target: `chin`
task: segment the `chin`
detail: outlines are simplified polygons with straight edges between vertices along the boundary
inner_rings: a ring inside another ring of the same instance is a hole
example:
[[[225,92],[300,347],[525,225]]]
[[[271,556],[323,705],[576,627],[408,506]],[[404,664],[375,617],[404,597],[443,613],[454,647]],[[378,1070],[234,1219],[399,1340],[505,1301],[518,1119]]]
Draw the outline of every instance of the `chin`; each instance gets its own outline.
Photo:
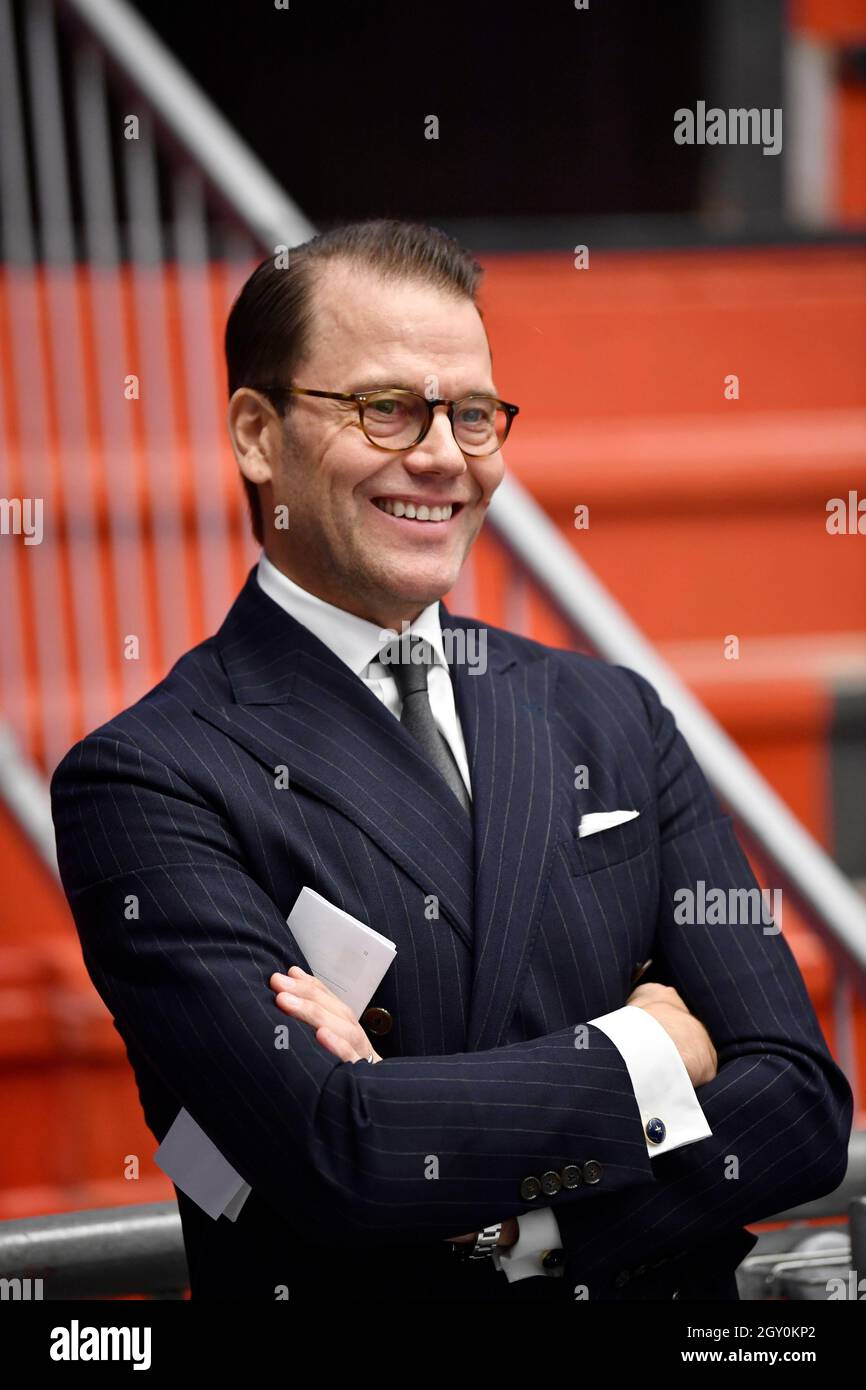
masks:
[[[395,583],[391,591],[396,598],[408,603],[416,604],[422,607],[426,607],[443,597],[455,585],[457,576],[449,573],[440,579],[423,582],[417,575],[401,583]]]
[[[402,563],[391,568],[385,568],[377,577],[378,583],[389,594],[399,601],[420,603],[426,606],[443,596],[457,581],[461,566],[455,563],[435,566]]]

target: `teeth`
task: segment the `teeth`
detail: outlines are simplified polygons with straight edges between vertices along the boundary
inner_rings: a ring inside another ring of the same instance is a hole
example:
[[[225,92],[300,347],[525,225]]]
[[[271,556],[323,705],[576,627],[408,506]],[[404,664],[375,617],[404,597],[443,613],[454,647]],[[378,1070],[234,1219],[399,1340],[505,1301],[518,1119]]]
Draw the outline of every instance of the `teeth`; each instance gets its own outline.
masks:
[[[452,504],[429,507],[423,504],[416,507],[413,503],[387,498],[389,499],[373,499],[376,506],[391,515],[422,521],[442,522],[450,520],[453,510]]]

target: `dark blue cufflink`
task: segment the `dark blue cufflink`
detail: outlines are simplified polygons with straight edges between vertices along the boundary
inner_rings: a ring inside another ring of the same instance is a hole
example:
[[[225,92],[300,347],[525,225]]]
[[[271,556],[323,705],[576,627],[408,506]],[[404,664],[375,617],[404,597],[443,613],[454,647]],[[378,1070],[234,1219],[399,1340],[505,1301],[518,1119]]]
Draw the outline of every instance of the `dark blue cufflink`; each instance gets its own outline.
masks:
[[[653,1117],[646,1123],[645,1130],[646,1137],[651,1143],[660,1144],[664,1139],[666,1135],[666,1127],[661,1119],[657,1117]]]

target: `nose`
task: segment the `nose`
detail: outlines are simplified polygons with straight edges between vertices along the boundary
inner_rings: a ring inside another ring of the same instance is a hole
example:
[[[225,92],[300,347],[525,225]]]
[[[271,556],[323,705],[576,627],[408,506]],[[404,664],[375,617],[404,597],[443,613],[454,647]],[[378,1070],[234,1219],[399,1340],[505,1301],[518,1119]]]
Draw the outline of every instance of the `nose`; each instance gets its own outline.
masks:
[[[457,476],[468,470],[468,464],[454,437],[445,404],[434,407],[432,423],[427,434],[421,441],[406,452],[403,463],[413,471],[442,473],[447,476]]]

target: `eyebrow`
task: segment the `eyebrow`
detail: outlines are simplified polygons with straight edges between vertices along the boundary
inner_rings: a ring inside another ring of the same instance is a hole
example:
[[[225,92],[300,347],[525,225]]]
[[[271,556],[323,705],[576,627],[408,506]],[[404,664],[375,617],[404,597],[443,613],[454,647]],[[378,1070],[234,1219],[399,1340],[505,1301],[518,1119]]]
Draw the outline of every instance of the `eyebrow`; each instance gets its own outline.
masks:
[[[375,381],[365,381],[354,384],[348,388],[348,393],[363,392],[369,392],[384,389],[403,389],[421,396],[425,395],[423,391],[419,391],[416,387],[400,381],[384,381],[380,379]],[[482,388],[473,388],[466,391],[459,397],[453,399],[464,399],[471,396],[488,396],[498,399],[496,391],[486,387]]]

